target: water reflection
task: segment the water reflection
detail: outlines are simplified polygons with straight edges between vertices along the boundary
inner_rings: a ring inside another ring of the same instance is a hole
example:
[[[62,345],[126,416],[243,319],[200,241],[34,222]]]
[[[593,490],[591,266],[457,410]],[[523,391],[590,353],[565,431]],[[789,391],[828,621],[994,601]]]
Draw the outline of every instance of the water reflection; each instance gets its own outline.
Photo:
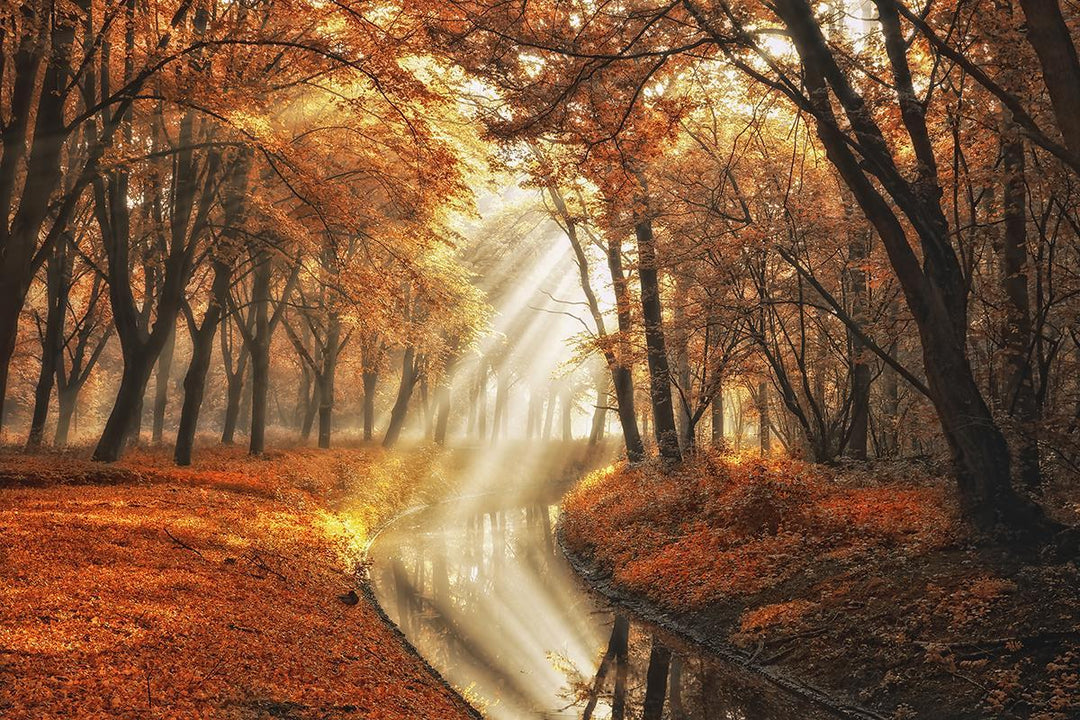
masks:
[[[697,654],[635,619],[613,612],[583,588],[556,547],[554,537],[555,507],[541,502],[507,506],[490,497],[442,506],[399,521],[374,545],[372,580],[378,600],[424,656],[490,718],[554,718],[671,720],[804,718],[831,717],[777,689],[743,669]]]

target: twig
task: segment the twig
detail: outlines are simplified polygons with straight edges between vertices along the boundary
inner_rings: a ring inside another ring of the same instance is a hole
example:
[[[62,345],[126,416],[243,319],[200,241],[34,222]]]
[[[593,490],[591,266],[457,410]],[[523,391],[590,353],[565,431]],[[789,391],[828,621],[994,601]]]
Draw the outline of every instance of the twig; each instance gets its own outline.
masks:
[[[251,551],[248,557],[264,571],[277,577],[286,584],[288,584],[288,580],[284,575],[270,567],[257,552]]]
[[[179,539],[171,533],[167,527],[164,527],[164,531],[169,538],[179,546],[194,553],[205,561],[209,562],[207,559],[199,550]]]

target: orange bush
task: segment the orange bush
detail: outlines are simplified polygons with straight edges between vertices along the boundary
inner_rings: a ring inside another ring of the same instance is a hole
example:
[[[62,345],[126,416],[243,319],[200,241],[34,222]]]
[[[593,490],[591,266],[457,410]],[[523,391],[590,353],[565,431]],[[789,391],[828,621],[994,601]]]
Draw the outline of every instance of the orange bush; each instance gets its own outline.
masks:
[[[753,594],[793,576],[806,563],[799,558],[826,554],[851,561],[864,553],[891,548],[914,554],[947,544],[955,535],[955,513],[943,492],[931,486],[911,485],[904,487],[849,486],[822,467],[784,459],[740,460],[704,455],[667,474],[652,466],[614,466],[591,475],[565,498],[564,533],[570,548],[590,555],[610,571],[618,584],[674,608],[697,608],[728,596]]]

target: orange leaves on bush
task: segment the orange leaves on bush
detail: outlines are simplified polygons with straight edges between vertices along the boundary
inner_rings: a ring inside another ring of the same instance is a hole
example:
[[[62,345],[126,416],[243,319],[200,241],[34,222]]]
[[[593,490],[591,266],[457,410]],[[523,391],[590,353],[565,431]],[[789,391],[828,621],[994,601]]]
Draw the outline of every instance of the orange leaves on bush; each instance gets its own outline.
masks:
[[[607,468],[590,476],[565,498],[564,532],[571,549],[590,554],[611,571],[618,584],[674,608],[697,608],[728,596],[753,594],[795,575],[805,564],[807,555],[825,555],[850,563],[869,551],[894,549],[913,554],[950,542],[956,528],[955,515],[943,493],[936,488],[917,486],[898,487],[850,486],[820,467],[784,459],[733,460],[704,455],[668,474],[653,466]]]
[[[791,601],[769,604],[744,613],[741,619],[741,631],[745,633],[756,631],[779,625],[790,625],[797,622],[816,606],[813,602],[801,599]]]

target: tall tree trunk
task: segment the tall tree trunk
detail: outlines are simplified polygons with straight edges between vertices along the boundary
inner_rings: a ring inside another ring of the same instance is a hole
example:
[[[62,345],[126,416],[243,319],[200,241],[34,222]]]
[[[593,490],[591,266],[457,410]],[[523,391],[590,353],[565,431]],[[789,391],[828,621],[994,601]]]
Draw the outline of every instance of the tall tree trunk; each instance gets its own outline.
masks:
[[[395,403],[392,409],[390,421],[382,445],[386,448],[393,447],[398,440],[406,418],[408,408],[412,393],[419,376],[419,362],[414,348],[410,346],[403,353],[402,374]]]
[[[630,626],[628,618],[621,614],[616,614],[612,634],[609,645],[613,647],[616,667],[616,674],[613,693],[612,708],[612,720],[625,720],[627,692],[627,682],[629,671],[629,632]]]
[[[446,440],[447,434],[451,400],[451,389],[448,383],[448,379],[444,379],[435,392],[436,412],[436,416],[433,439],[435,443],[441,446],[446,444]]]
[[[169,384],[175,349],[175,338],[176,334],[175,329],[169,333],[158,359],[155,383],[155,399],[153,409],[152,432],[152,443],[158,443],[162,442],[165,414],[167,408]]]
[[[214,259],[214,276],[211,297],[200,326],[194,327],[193,318],[188,317],[191,328],[192,357],[184,379],[184,395],[174,451],[174,460],[177,465],[184,466],[190,465],[201,407],[205,394],[206,381],[211,362],[215,336],[222,317],[227,300],[231,278],[231,266],[223,260]]]
[[[870,410],[870,390],[872,369],[865,355],[866,351],[860,338],[848,328],[848,345],[851,355],[850,360],[852,383],[851,413],[848,444],[849,455],[857,460],[866,460],[868,455],[869,416]],[[852,318],[860,327],[864,327],[868,317],[869,302],[865,263],[869,253],[868,231],[854,223],[853,209],[846,214],[849,225],[848,263],[847,271],[851,294]]]
[[[717,385],[717,391],[711,406],[711,442],[714,447],[722,449],[725,447],[724,404],[724,399],[723,384]]]
[[[650,375],[650,394],[652,406],[654,432],[660,456],[668,462],[677,462],[681,460],[678,435],[674,417],[671,389],[671,380],[664,334],[656,254],[651,220],[642,219],[635,226],[639,260],[639,277],[641,288],[641,301]]]
[[[560,398],[562,433],[562,438],[563,442],[569,442],[573,440],[572,431],[572,389],[569,383],[565,383],[562,390]]]
[[[667,689],[671,652],[654,636],[652,643],[648,668],[646,675],[646,691],[643,704],[642,720],[661,720]]]
[[[769,408],[769,392],[768,381],[759,381],[757,397],[757,401],[759,417],[759,451],[762,456],[767,456],[771,451],[771,445],[770,428],[771,424]]]
[[[46,271],[47,311],[45,330],[42,340],[42,358],[39,376],[35,389],[35,401],[27,445],[28,449],[35,450],[41,447],[51,397],[58,366],[63,360],[62,356],[65,319],[68,303],[68,292],[71,286],[72,264],[73,254],[67,250],[71,239],[67,237],[59,243],[47,259]]]
[[[477,438],[482,441],[487,435],[487,392],[489,365],[487,358],[480,355],[476,372],[476,428]]]
[[[596,401],[591,423],[589,439],[589,445],[597,445],[603,438],[607,415],[607,407],[608,397],[607,386],[610,381],[607,375],[600,375],[596,380]]]
[[[1080,155],[1080,60],[1069,29],[1058,0],[1019,0],[1026,18],[1026,37],[1038,56],[1042,71],[1043,81],[1048,91],[1059,130],[1069,150],[1075,155]]]
[[[364,439],[369,440],[373,439],[375,408],[375,396],[378,379],[378,373],[374,371],[369,371],[365,370],[362,374],[363,390],[364,388],[363,412]]]
[[[1002,284],[1006,298],[1002,356],[1002,382],[1000,390],[1001,406],[1017,425],[1017,474],[1023,486],[1034,494],[1041,492],[1040,462],[1036,426],[1038,414],[1031,358],[1033,341],[1032,321],[1028,291],[1028,267],[1025,162],[1024,143],[1016,127],[1006,120],[1002,137],[1004,229],[999,258]]]
[[[226,406],[222,426],[222,444],[229,445],[235,443],[235,431],[240,419],[245,377],[247,373],[248,354],[246,350],[241,350],[238,370],[234,375],[230,375],[227,379]]]
[[[254,332],[250,341],[251,369],[251,420],[249,438],[249,455],[262,455],[265,451],[265,437],[267,418],[270,360],[270,306],[271,260],[269,252],[264,247],[255,251],[252,287],[252,301],[255,315]]]
[[[619,337],[615,353],[615,363],[611,370],[619,419],[629,462],[635,463],[645,459],[645,450],[641,430],[638,425],[635,403],[635,391],[632,366],[629,359],[630,351],[629,339],[632,319],[628,282],[623,269],[622,256],[622,244],[615,233],[609,233],[607,259],[615,298]]]
[[[492,431],[491,435],[492,443],[498,442],[501,432],[505,426],[506,405],[508,400],[508,380],[509,370],[505,367],[500,367],[496,375],[496,389],[495,404],[492,419]]]
[[[326,348],[323,357],[323,364],[319,386],[319,448],[328,449],[331,443],[331,432],[335,387],[335,381],[340,341],[340,319],[335,311],[328,317]]]
[[[63,447],[68,444],[72,418],[75,411],[80,387],[64,388],[58,391],[58,410],[56,430],[53,443],[55,447]]]
[[[140,347],[124,349],[124,367],[118,392],[111,412],[93,455],[93,460],[111,462],[119,459],[125,445],[138,431],[141,421],[142,402],[156,358],[154,352]]]

